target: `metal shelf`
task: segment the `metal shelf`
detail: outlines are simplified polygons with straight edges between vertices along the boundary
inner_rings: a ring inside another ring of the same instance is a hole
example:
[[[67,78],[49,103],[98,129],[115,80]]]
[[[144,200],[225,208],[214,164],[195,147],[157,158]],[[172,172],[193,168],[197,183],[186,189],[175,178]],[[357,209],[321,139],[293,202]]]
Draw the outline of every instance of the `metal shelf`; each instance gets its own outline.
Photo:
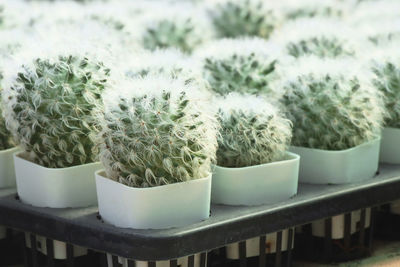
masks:
[[[250,207],[211,205],[211,216],[208,220],[185,227],[160,230],[141,230],[117,228],[103,222],[98,215],[98,207],[92,207],[77,209],[59,209],[37,208],[22,203],[18,200],[15,189],[6,189],[0,190],[0,225],[2,225],[45,236],[50,238],[132,259],[149,261],[173,259],[220,247],[225,245],[305,223],[315,220],[400,199],[400,166],[392,165],[381,165],[379,174],[373,179],[355,184],[339,185],[312,185],[300,184],[298,194],[291,199],[278,204]]]

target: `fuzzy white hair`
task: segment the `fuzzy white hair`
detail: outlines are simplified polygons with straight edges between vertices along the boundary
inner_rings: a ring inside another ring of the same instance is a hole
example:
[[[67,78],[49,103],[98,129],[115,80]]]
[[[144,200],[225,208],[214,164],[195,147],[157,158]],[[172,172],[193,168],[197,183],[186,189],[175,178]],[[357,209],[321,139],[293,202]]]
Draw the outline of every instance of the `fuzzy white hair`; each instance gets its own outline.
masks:
[[[250,37],[246,38],[238,38],[234,39],[226,38],[210,42],[199,48],[195,50],[194,57],[198,60],[208,58],[219,59],[221,60],[226,59],[234,55],[239,55],[247,56],[253,53],[263,58],[278,58],[282,52],[279,47],[272,43],[261,38],[255,37]]]

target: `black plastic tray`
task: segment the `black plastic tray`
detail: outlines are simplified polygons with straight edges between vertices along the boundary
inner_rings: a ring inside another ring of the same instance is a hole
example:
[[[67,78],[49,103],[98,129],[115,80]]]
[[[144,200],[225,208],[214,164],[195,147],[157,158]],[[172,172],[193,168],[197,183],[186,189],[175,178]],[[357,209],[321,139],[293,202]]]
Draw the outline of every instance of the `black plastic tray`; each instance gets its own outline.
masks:
[[[373,179],[355,184],[341,185],[312,185],[300,184],[298,195],[287,201],[278,204],[248,207],[213,205],[211,209],[211,216],[208,220],[185,227],[162,230],[140,230],[116,228],[103,222],[98,214],[97,206],[79,209],[59,209],[37,208],[24,204],[19,201],[14,189],[0,190],[0,224],[25,231],[41,235],[54,239],[131,259],[149,261],[173,259],[221,247],[227,244],[236,242],[312,221],[362,208],[383,204],[400,198],[400,166],[392,165],[381,165],[379,174]]]

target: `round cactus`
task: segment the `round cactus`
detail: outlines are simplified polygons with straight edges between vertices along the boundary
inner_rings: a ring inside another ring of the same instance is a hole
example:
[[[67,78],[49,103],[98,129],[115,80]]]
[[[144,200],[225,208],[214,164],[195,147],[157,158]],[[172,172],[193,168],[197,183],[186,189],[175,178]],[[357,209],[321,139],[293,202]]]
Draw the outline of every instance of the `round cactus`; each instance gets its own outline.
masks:
[[[144,30],[140,38],[142,44],[145,49],[154,50],[158,48],[176,48],[186,53],[191,53],[196,47],[212,37],[211,28],[204,14],[193,6],[189,4],[185,4],[181,3],[180,5],[173,5],[169,7],[164,6],[164,8],[159,7],[152,9],[152,11],[143,16],[138,23]]]
[[[28,159],[45,167],[54,168],[61,168],[84,164],[92,162],[96,159],[96,155],[92,152],[93,143],[88,136],[94,129],[94,122],[90,112],[101,103],[101,94],[107,83],[110,70],[101,63],[84,56],[78,56],[67,54],[52,58],[37,58],[21,66],[16,73],[9,77],[8,86],[4,88],[3,102],[6,107],[4,113],[8,128],[16,139],[27,153]]]
[[[284,89],[284,94],[281,101],[285,108],[289,119],[293,122],[293,134],[292,145],[327,150],[341,150],[350,148],[372,140],[379,137],[385,111],[381,96],[369,81],[367,77],[357,71],[358,67],[352,60],[322,60],[314,58],[306,58],[294,65],[281,70],[286,76],[280,87]]]
[[[314,18],[312,19],[300,19],[287,23],[275,36],[271,38],[284,47],[285,47],[288,54],[296,58],[309,55],[314,55],[321,57],[333,58],[343,56],[354,56],[356,52],[356,45],[351,40],[354,33],[345,25],[333,20]],[[310,29],[314,29],[311,32]]]
[[[249,95],[231,94],[224,97],[217,98],[214,103],[218,111],[217,116],[221,126],[220,133],[218,140],[217,161],[217,165],[225,167],[245,167],[263,164],[283,159],[287,148],[290,143],[291,137],[291,125],[290,121],[280,115],[278,109],[273,106],[268,102],[260,97]]]
[[[371,60],[370,61],[374,75],[373,78],[373,84],[384,96],[385,107],[388,112],[385,122],[385,126],[395,128],[400,128],[400,102],[398,101],[400,97],[400,55],[397,43],[394,43],[389,45],[376,47],[376,51],[370,55]]]
[[[100,150],[100,158],[106,170],[107,176],[111,179],[132,187],[150,187],[180,182],[207,177],[211,172],[211,163],[215,161],[215,156],[217,144],[217,123],[213,114],[209,114],[201,104],[203,96],[196,86],[183,79],[160,75],[156,76],[148,75],[143,78],[132,79],[125,84],[105,95],[105,111],[99,110],[98,121],[100,130],[96,141]],[[120,90],[124,87],[126,91]]]
[[[5,30],[1,31],[2,38],[0,38],[0,98],[2,93],[3,87],[3,73],[6,68],[8,68],[13,55],[22,49],[24,42],[28,42],[28,38],[25,33],[15,29],[13,30]],[[3,106],[4,105],[0,104],[0,150],[7,149],[13,147],[17,144],[12,137],[12,134],[7,130],[6,125],[5,119],[2,115]]]
[[[251,39],[223,39],[212,42],[198,50],[195,55],[201,63],[205,79],[209,82],[211,89],[215,92],[221,95],[225,95],[231,92],[247,93],[252,94],[267,94],[271,93],[270,83],[277,78],[275,67],[279,53],[279,49],[260,38],[253,38]]]
[[[221,37],[233,38],[243,36],[256,36],[264,38],[268,38],[277,26],[279,22],[278,17],[272,9],[268,9],[262,0],[224,0],[218,2],[210,8],[211,17],[217,33]]]

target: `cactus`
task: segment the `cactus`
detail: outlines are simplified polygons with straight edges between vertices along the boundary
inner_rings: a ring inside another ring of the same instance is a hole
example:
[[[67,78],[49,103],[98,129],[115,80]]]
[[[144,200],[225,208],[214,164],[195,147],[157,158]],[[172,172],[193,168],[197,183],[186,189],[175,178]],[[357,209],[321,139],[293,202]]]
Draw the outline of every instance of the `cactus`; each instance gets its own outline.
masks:
[[[283,27],[281,31],[271,38],[286,48],[288,54],[296,58],[309,55],[315,55],[319,57],[323,57],[332,58],[344,56],[354,56],[356,52],[356,44],[351,41],[354,34],[351,29],[337,21],[329,19],[324,19],[315,18],[311,19],[299,19],[288,23]],[[314,29],[311,31],[308,29]]]
[[[224,97],[220,97],[214,102],[215,106],[218,110],[217,116],[221,126],[220,135],[218,139],[217,164],[224,167],[245,167],[268,163],[283,159],[287,148],[290,143],[291,137],[291,125],[290,121],[280,115],[278,109],[265,100],[259,97],[251,95],[242,95],[234,93]]]
[[[108,178],[132,187],[152,187],[207,177],[211,172],[211,163],[215,161],[215,156],[217,145],[217,123],[213,114],[209,114],[201,104],[203,96],[200,90],[197,90],[196,84],[189,83],[184,79],[160,75],[156,76],[148,75],[143,78],[132,79],[125,84],[126,91],[121,90],[121,86],[116,90],[111,90],[105,94],[105,111],[98,109],[98,122],[100,131],[96,139],[100,152],[100,159],[105,167]]]
[[[12,58],[13,55],[22,49],[24,41],[26,43],[27,36],[23,32],[16,30],[2,30],[1,33],[2,37],[0,40],[0,98],[2,93],[3,87],[3,70],[9,67],[8,64]],[[17,144],[12,137],[12,134],[7,130],[6,125],[5,119],[2,115],[3,106],[4,105],[0,104],[0,150],[8,149],[15,146]]]
[[[217,33],[221,37],[233,38],[243,36],[255,36],[263,38],[269,38],[270,35],[277,26],[279,22],[278,17],[272,9],[268,9],[262,0],[225,0],[218,3],[214,6],[210,8],[211,17]]]
[[[289,119],[293,122],[293,134],[292,145],[327,150],[344,150],[372,140],[379,137],[385,111],[381,96],[369,81],[368,73],[363,73],[359,71],[358,65],[351,60],[323,60],[315,58],[306,58],[294,65],[280,70],[286,74],[285,79],[279,86],[284,92],[281,102],[285,108]]]
[[[195,56],[201,63],[205,79],[207,79],[212,90],[221,95],[225,95],[231,92],[247,93],[252,94],[267,94],[271,93],[270,83],[277,78],[275,67],[279,51],[276,47],[272,46],[266,41],[260,38],[254,38],[250,39],[222,39],[211,43],[195,52]]]
[[[106,85],[110,70],[101,63],[84,56],[77,56],[69,54],[51,58],[36,58],[30,63],[25,64],[20,67],[17,74],[9,77],[9,85],[4,89],[3,102],[6,107],[4,111],[7,126],[21,146],[27,153],[28,159],[45,167],[54,168],[60,168],[74,166],[93,162],[96,158],[96,154],[92,153],[93,142],[88,136],[94,129],[94,122],[91,113],[92,109],[101,104],[101,93]]]
[[[155,8],[141,19],[140,27],[144,28],[140,41],[145,49],[154,50],[158,48],[176,48],[186,53],[190,53],[198,46],[203,43],[212,36],[211,27],[201,10],[195,8],[193,5],[180,3],[181,4],[163,8],[163,5]]]
[[[400,55],[397,43],[393,43],[385,46],[380,46],[375,49],[376,51],[370,55],[371,61],[369,61],[374,74],[372,83],[384,96],[385,107],[388,112],[385,122],[385,126],[395,128],[400,128],[400,103],[398,100],[400,97]]]

